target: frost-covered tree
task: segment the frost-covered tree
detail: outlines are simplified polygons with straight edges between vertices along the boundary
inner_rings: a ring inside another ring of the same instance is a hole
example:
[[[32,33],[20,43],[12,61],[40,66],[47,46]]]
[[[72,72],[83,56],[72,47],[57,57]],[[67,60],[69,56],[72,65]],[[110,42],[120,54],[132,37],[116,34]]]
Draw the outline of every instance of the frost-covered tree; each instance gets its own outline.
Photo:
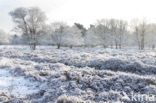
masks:
[[[107,21],[107,27],[110,34],[111,41],[112,39],[111,45],[115,44],[116,49],[120,48],[120,50],[123,44],[124,38],[125,40],[125,35],[127,31],[127,22],[122,20],[114,19],[110,19],[108,20]]]
[[[57,44],[57,48],[60,49],[60,48],[64,43],[65,42],[64,38],[66,34],[66,30],[68,27],[65,23],[59,22],[55,23],[52,24],[52,25],[54,29],[53,30],[52,34],[51,35],[52,39],[52,43],[53,41],[56,46]]]
[[[118,33],[119,47],[121,49],[126,37],[127,29],[127,25],[128,25],[126,21],[120,20],[119,22]]]
[[[101,19],[103,20],[99,20],[97,21],[96,32],[100,38],[101,44],[102,45],[105,47],[109,47],[107,46],[111,45],[111,40],[112,42],[109,28],[109,20],[107,19]]]
[[[81,31],[77,26],[73,25],[72,27],[68,27],[65,32],[65,39],[64,37],[65,41],[65,45],[72,47],[73,46],[79,46],[83,45],[83,35]]]
[[[145,38],[147,37],[145,37],[147,34],[147,25],[145,21],[144,21],[139,25],[140,33],[140,40],[141,44],[140,47],[141,45],[141,50],[143,50],[145,46]]]
[[[147,42],[147,45],[153,49],[155,49],[156,43],[156,24],[154,23],[150,24],[148,24],[148,36],[146,37],[147,41],[146,39]]]
[[[37,41],[39,45],[51,45],[52,44],[51,40],[51,36],[52,30],[53,30],[51,25],[45,25],[44,24],[43,29],[40,33],[38,37],[38,40]]]
[[[3,44],[8,44],[9,42],[9,36],[4,30],[0,29],[0,45]]]
[[[125,40],[125,35],[127,31],[127,22],[122,20],[112,19],[101,19],[103,20],[98,20],[97,22],[96,31],[96,35],[97,35],[101,38],[98,40],[100,40],[102,45],[105,47],[109,45],[113,46],[114,43],[116,47],[117,48],[121,48],[123,44],[124,38]]]
[[[82,36],[85,36],[87,30],[82,24],[78,23],[74,23],[74,24],[81,32]]]
[[[93,26],[94,25],[90,26],[90,27],[87,32],[85,38],[85,44],[88,45],[94,46],[99,45],[103,45],[101,46],[106,47],[110,45],[110,38],[109,27],[108,29],[107,25],[100,21],[99,23],[99,20],[97,24]]]
[[[44,12],[42,11],[37,7],[34,7],[30,8],[18,8],[11,12],[10,11],[10,16],[11,14],[12,18],[16,25],[16,30],[20,31],[22,33],[22,37],[23,35],[29,43],[31,48],[34,50],[36,49],[37,41],[37,36],[44,30],[43,27],[45,25],[46,17]]]
[[[84,35],[84,40],[85,46],[96,46],[101,44],[100,38],[101,39],[99,35],[97,35],[96,30],[96,26],[94,25],[90,25],[90,29],[89,27],[88,29],[85,36]]]
[[[138,28],[139,23],[138,20],[134,19],[135,20],[131,21],[132,25],[131,23],[133,29],[134,39],[134,40],[137,44],[138,45],[138,49],[141,49],[141,45],[139,31],[139,26]]]
[[[119,20],[114,19],[110,19],[109,24],[110,33],[112,38],[113,43],[114,42],[116,50],[117,48],[118,50],[119,42]],[[120,35],[120,37],[121,37],[121,36]]]
[[[54,42],[55,46],[56,44],[58,49],[62,46],[64,45],[72,47],[73,46],[79,46],[83,44],[83,40],[81,30],[76,26],[75,25],[71,27],[65,24],[65,23],[59,22],[54,23],[52,24],[53,30],[51,38],[52,36],[52,42]]]
[[[11,36],[11,40],[10,43],[14,45],[25,45],[25,40],[24,42],[25,38],[24,38],[20,35],[15,34]]]
[[[131,21],[133,22],[133,26],[134,30],[135,40],[137,44],[139,49],[143,50],[145,47],[145,45],[147,41],[146,42],[147,38],[147,35],[150,33],[147,33],[148,29],[148,26],[145,20],[141,21],[135,20]]]

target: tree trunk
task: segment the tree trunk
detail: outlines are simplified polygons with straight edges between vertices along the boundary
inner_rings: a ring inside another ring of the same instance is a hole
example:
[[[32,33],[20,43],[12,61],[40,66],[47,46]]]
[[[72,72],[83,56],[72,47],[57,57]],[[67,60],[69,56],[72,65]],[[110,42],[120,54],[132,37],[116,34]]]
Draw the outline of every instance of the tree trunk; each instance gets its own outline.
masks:
[[[155,49],[155,45],[153,43],[152,48],[153,51]]]
[[[116,44],[116,49],[118,49],[118,44],[116,42],[115,46]]]
[[[121,49],[121,44],[119,44],[119,49]]]
[[[36,39],[37,41],[36,34],[37,33],[33,33],[32,38],[33,36],[32,41],[33,39],[32,45],[32,49],[35,50],[36,48],[37,43]]]
[[[68,46],[72,49],[73,45]]]
[[[57,45],[57,49],[60,49],[60,46],[62,45],[58,44]]]
[[[33,48],[31,49],[35,50],[36,48],[36,42],[33,43]]]
[[[108,47],[104,44],[103,47],[106,48]]]
[[[144,37],[142,37],[141,42],[141,50],[145,49],[144,48]]]
[[[113,45],[111,43],[111,49],[113,49]]]

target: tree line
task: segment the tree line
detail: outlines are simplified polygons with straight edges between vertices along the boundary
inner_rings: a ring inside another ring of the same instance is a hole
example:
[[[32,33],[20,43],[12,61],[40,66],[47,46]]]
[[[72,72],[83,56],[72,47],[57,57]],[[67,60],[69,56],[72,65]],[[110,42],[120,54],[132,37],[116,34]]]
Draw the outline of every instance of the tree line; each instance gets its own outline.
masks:
[[[134,19],[129,24],[127,21],[115,19],[105,19],[97,20],[96,24],[91,24],[90,27],[86,28],[82,24],[78,23],[74,23],[74,25],[70,26],[63,22],[61,22],[47,23],[47,18],[45,14],[41,9],[37,7],[25,8],[21,7],[14,10],[9,13],[15,25],[14,31],[17,33],[9,38],[10,44],[21,44],[30,45],[30,49],[31,47],[34,51],[35,50],[37,45],[57,45],[58,50],[61,46],[67,46],[72,48],[74,46],[91,46],[89,47],[98,46],[102,46],[105,48],[109,47],[112,48],[120,49],[124,47],[136,47],[141,50],[145,49],[145,47],[149,47],[153,49],[155,48],[156,40],[156,24],[154,23],[149,23],[145,19],[143,20]],[[2,34],[0,31],[0,38],[4,38],[4,31]]]

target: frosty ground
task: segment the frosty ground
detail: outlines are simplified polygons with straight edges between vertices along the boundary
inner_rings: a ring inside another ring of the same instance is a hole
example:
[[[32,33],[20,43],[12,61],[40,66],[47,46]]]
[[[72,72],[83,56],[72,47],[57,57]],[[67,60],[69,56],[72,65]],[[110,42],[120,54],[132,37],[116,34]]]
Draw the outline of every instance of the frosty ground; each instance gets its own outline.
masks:
[[[30,50],[28,46],[0,46],[0,102],[19,103],[65,103],[66,100],[69,103],[77,103],[81,102],[88,103],[96,103],[100,102],[102,103],[106,102],[110,103],[121,102],[128,103],[135,102],[133,103],[151,102],[155,103],[156,97],[156,51],[150,50],[138,51],[140,50],[128,50],[124,49],[120,50],[113,49],[95,48],[79,48],[79,47],[71,49],[67,48],[56,49],[56,47],[44,46],[37,47],[37,50],[34,51]],[[132,94],[139,95],[144,95],[143,99],[136,96],[132,98]],[[150,96],[150,100],[144,96]]]

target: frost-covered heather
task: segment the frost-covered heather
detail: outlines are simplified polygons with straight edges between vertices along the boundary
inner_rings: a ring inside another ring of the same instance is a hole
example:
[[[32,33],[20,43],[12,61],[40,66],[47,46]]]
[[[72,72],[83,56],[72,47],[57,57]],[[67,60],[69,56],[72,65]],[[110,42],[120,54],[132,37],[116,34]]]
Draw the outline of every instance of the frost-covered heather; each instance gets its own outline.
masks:
[[[33,51],[26,46],[1,46],[0,49],[0,102],[5,102],[16,103],[20,102],[33,103],[87,103],[109,102],[111,103],[120,102],[131,103],[132,101],[137,103],[142,101],[149,102],[145,98],[139,100],[139,98],[135,98],[134,100],[138,100],[138,102],[132,100],[132,94],[141,95],[147,95],[154,96],[155,101],[156,99],[156,51],[144,50],[146,51],[128,50],[117,50],[113,49],[93,48],[75,48],[71,49],[67,48],[55,49],[57,47],[37,47],[37,50]],[[155,103],[154,99],[152,102]]]

